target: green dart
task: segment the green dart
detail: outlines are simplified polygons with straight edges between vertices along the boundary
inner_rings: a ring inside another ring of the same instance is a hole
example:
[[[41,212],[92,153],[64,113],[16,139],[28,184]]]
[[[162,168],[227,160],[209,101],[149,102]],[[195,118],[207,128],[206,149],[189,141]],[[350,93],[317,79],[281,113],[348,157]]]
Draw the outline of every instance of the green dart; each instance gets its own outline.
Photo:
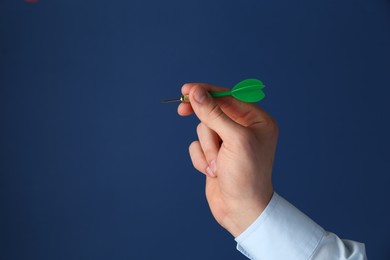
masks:
[[[257,102],[263,99],[266,96],[262,90],[264,87],[263,83],[259,80],[255,79],[247,79],[242,81],[235,85],[232,89],[228,91],[218,92],[210,92],[210,95],[215,98],[228,96],[232,96],[237,99],[244,102]],[[189,102],[189,98],[188,95],[184,95],[177,99],[162,100],[161,103],[178,102]]]

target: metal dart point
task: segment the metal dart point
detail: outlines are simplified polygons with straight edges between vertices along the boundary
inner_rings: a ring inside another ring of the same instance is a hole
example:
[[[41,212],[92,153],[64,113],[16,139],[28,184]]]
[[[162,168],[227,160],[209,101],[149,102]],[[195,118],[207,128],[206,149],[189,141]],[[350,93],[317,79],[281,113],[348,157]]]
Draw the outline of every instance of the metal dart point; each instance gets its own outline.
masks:
[[[176,99],[174,99],[162,100],[161,103],[165,103],[178,102],[189,102],[189,96],[187,95],[182,95],[180,98]]]

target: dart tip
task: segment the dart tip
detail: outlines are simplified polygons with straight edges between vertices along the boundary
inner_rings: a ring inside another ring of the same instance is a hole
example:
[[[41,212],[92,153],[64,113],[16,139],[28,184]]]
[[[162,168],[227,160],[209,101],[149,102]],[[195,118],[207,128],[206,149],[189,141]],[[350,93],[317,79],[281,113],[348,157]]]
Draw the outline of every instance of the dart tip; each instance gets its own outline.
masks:
[[[166,100],[161,100],[161,103],[168,103],[175,102],[179,102],[182,100],[178,99],[170,99]]]

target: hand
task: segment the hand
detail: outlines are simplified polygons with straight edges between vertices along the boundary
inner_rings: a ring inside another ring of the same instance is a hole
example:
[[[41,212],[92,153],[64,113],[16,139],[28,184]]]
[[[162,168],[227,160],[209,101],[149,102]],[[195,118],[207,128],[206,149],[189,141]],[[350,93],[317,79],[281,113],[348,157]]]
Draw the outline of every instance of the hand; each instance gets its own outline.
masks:
[[[273,190],[271,177],[278,132],[277,124],[274,119],[256,105],[239,101],[231,97],[213,99],[208,92],[213,91],[226,91],[227,89],[205,84],[197,84],[185,84],[182,88],[182,94],[189,94],[190,103],[181,103],[178,108],[178,113],[183,116],[195,113],[201,122],[197,127],[198,141],[194,141],[189,148],[190,155],[195,168],[206,175],[206,197],[213,215],[217,222],[236,237],[252,224],[265,208],[273,195]]]

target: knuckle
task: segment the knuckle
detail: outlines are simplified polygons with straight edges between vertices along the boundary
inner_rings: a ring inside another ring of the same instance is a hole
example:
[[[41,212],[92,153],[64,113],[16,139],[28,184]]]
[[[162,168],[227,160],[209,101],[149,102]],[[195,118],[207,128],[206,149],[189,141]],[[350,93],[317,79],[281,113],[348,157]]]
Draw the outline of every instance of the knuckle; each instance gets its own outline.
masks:
[[[212,121],[213,121],[219,118],[223,115],[223,111],[220,108],[217,103],[214,103],[210,109],[207,114],[207,120]]]
[[[260,124],[262,131],[269,133],[273,133],[277,134],[278,132],[278,125],[276,121],[273,117],[269,116],[268,116],[262,120]]]
[[[194,168],[200,172],[204,172],[205,171],[201,165],[201,164],[197,162],[193,162],[193,164]]]
[[[190,144],[189,149],[190,157],[193,165],[195,169],[201,172],[202,172],[206,169],[204,169],[204,165],[202,161],[199,157],[198,149],[199,141],[194,141]]]
[[[266,120],[266,124],[265,126],[268,131],[272,133],[276,133],[277,135],[278,131],[278,125],[276,121],[273,117],[269,117],[267,121]]]
[[[194,151],[197,141],[193,141],[189,146],[188,149],[191,159],[194,155],[195,149]]]
[[[202,131],[203,125],[203,123],[199,123],[197,126],[196,130],[198,135],[199,136]]]

